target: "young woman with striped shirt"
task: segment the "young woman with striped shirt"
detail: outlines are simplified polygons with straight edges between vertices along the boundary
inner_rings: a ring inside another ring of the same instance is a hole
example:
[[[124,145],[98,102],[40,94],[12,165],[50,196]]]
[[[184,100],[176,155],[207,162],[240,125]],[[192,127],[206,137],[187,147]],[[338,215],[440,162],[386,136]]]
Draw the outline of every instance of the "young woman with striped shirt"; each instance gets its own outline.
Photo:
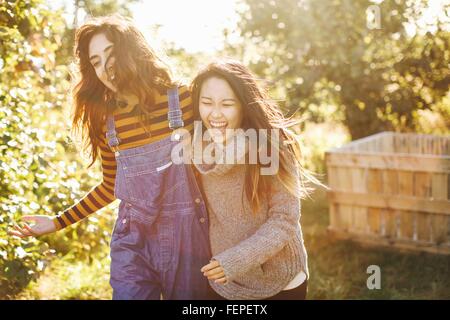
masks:
[[[24,227],[17,227],[9,233],[20,237],[37,236],[54,232],[80,221],[117,199],[121,200],[111,240],[111,272],[110,283],[113,289],[113,299],[172,299],[202,299],[207,289],[207,281],[199,270],[210,258],[208,227],[208,218],[203,200],[190,164],[172,164],[170,151],[183,138],[182,134],[193,130],[193,108],[190,93],[187,87],[173,82],[168,69],[149,46],[141,32],[127,19],[117,16],[93,18],[81,26],[76,33],[75,54],[79,68],[80,77],[73,89],[74,107],[73,127],[82,131],[87,147],[91,149],[92,165],[100,156],[104,179],[75,205],[56,216],[23,216]],[[35,223],[29,226],[26,221]]]

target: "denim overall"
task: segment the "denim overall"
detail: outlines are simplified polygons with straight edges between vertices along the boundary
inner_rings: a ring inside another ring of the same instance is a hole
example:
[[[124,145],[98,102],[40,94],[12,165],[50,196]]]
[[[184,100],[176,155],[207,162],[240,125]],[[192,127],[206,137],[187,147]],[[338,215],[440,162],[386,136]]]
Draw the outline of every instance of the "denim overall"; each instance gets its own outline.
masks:
[[[179,300],[204,299],[208,289],[207,279],[200,270],[211,259],[208,230],[208,218],[205,204],[190,164],[174,164],[171,160],[171,150],[180,141],[180,135],[173,131],[172,136],[159,141],[142,146],[119,151],[117,147],[120,141],[116,134],[113,115],[108,115],[107,120],[107,141],[116,158],[117,166],[115,188],[115,197],[121,200],[110,244],[111,267],[110,278],[114,300],[137,299],[144,300],[175,299]],[[168,89],[169,109],[168,118],[171,130],[183,127],[182,114],[179,104],[178,88]]]

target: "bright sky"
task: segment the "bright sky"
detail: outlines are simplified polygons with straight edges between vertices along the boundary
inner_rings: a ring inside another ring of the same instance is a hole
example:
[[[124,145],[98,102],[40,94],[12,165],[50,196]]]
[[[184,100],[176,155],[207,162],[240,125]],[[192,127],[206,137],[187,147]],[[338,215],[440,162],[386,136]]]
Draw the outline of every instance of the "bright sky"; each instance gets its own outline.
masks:
[[[188,1],[184,0],[150,0],[135,4],[132,8],[135,22],[142,31],[150,30],[150,26],[156,24],[161,25],[158,34],[161,39],[173,42],[178,46],[182,47],[191,52],[199,51],[212,52],[216,49],[221,48],[223,41],[222,30],[228,27],[233,28],[239,19],[235,11],[236,0],[192,0]]]
[[[202,51],[206,53],[211,53],[222,46],[223,42],[222,30],[227,27],[233,29],[237,23],[238,16],[235,10],[237,4],[237,0],[143,0],[128,7],[132,10],[134,20],[139,29],[143,32],[151,45],[157,48],[160,39],[171,42],[191,53]],[[67,12],[65,16],[68,21],[73,21],[73,0],[49,0],[50,4],[55,7],[60,7],[65,5]],[[78,19],[81,23],[84,19],[85,13],[80,13]],[[155,34],[154,25],[160,25],[159,31]],[[155,35],[159,38],[155,44]]]

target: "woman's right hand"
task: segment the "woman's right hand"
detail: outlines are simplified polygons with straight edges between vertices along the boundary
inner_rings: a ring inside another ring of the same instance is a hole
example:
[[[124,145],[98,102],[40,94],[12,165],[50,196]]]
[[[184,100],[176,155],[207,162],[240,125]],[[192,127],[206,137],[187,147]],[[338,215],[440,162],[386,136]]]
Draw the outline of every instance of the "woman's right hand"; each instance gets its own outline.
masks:
[[[50,233],[57,231],[56,227],[53,221],[54,217],[50,216],[40,215],[33,215],[31,216],[22,216],[23,223],[23,227],[14,224],[14,229],[16,230],[9,229],[8,232],[9,235],[16,236],[22,238],[33,236],[35,237]],[[35,222],[31,226],[27,222]]]

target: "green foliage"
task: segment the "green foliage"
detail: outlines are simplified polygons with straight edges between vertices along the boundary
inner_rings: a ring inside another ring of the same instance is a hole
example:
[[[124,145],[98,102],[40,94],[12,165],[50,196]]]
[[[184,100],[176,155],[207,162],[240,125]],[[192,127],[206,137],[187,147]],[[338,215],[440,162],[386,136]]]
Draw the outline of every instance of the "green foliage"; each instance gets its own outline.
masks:
[[[58,48],[65,25],[60,12],[53,12],[40,0],[13,2],[1,2],[0,11],[0,174],[0,297],[11,297],[42,271],[55,252],[60,255],[70,252],[78,254],[81,259],[107,243],[111,226],[110,217],[92,218],[89,224],[83,223],[76,229],[72,227],[53,235],[36,239],[31,238],[22,240],[7,236],[6,231],[25,214],[35,214],[54,215],[69,207],[87,191],[100,177],[100,173],[84,173],[86,162],[79,158],[73,144],[68,137],[70,127],[69,118],[66,113],[70,108],[68,73],[67,66],[55,64],[55,52]]]
[[[60,259],[53,261],[50,267],[45,270],[37,280],[30,283],[25,290],[14,298],[20,300],[25,299],[64,300],[68,299],[85,300],[99,299],[108,300],[112,298],[112,290],[109,284],[109,270],[110,260],[107,250],[92,255],[94,260],[90,263],[85,261],[80,261],[71,255],[67,255]]]
[[[318,112],[323,104],[334,104],[339,110],[327,120],[344,115],[344,122],[354,140],[383,130],[448,132],[450,128],[448,97],[450,74],[448,66],[450,55],[450,40],[449,25],[437,24],[435,32],[408,34],[405,28],[407,22],[414,24],[427,5],[427,1],[384,1],[377,4],[380,14],[380,27],[373,29],[368,27],[366,10],[373,2],[365,1],[337,0],[333,1],[245,0],[242,7],[241,34],[245,39],[241,45],[228,50],[242,57],[259,74],[272,80],[273,84],[288,98],[286,104],[291,113],[297,112],[313,121],[321,122],[323,118]],[[420,119],[425,114],[438,124],[437,128],[430,128],[429,123]]]

